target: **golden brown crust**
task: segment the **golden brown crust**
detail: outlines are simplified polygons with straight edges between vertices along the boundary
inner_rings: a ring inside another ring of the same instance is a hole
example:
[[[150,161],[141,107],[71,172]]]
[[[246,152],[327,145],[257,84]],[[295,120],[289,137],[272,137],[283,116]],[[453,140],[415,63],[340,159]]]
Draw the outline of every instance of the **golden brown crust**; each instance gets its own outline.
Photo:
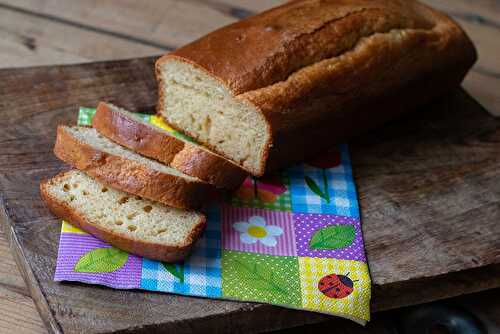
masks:
[[[403,28],[407,29],[432,27],[432,24],[416,3],[411,1],[373,0],[307,0],[291,2],[219,29],[201,38],[162,57],[159,61],[173,57],[187,61],[203,69],[226,84],[235,95],[265,87],[286,79],[289,75],[299,69],[327,58],[334,57],[348,49],[360,38],[378,32],[386,32],[392,29]]]
[[[200,214],[200,220],[186,239],[184,243],[175,246],[143,241],[138,239],[133,239],[124,234],[119,234],[113,231],[102,228],[88,219],[83,214],[79,213],[64,203],[49,195],[47,187],[50,183],[57,182],[57,178],[63,178],[65,173],[60,173],[52,179],[44,181],[40,184],[41,197],[53,214],[67,221],[71,224],[118,248],[131,253],[151,259],[168,262],[173,262],[182,261],[190,252],[194,243],[201,237],[206,225],[206,217]]]
[[[136,152],[164,163],[188,175],[196,177],[217,187],[231,190],[237,188],[243,181],[248,174],[238,166],[230,161],[197,145],[179,139],[162,131],[154,129],[127,116],[113,110],[113,107],[104,102],[100,102],[92,122],[93,127],[106,137]]]
[[[158,60],[157,71],[164,62],[174,60],[186,62],[203,70],[226,86],[238,99],[248,102],[263,114],[271,128],[272,143],[267,161],[267,170],[278,168],[303,159],[307,155],[316,154],[334,143],[329,137],[337,138],[339,132],[348,137],[372,126],[359,121],[359,108],[369,108],[372,114],[365,117],[380,124],[407,110],[411,109],[458,85],[477,58],[473,44],[458,25],[448,17],[416,1],[390,0],[334,0],[330,1],[304,0],[292,2],[220,29]],[[419,82],[446,82],[446,87],[423,86]],[[406,110],[401,109],[398,96],[408,96],[413,100],[404,102]],[[159,80],[160,97],[159,110],[163,110],[163,83]],[[382,110],[374,104],[382,99],[386,109]],[[407,92],[408,87],[418,87],[419,91]],[[328,138],[321,142],[309,140],[312,138]],[[395,100],[393,111],[388,95]],[[264,171],[252,171],[258,176]]]
[[[199,148],[194,145],[186,145],[182,151],[178,152],[172,161],[170,166],[179,170],[189,175],[197,177],[209,183],[219,187],[231,190],[238,188],[247,176],[247,172],[242,169],[228,160],[223,160],[207,151]]]
[[[54,149],[55,155],[60,159],[104,183],[114,188],[178,208],[199,208],[210,199],[213,194],[213,186],[207,183],[192,181],[171,174],[167,174],[151,169],[144,165],[134,161],[98,150],[87,144],[79,141],[66,131],[64,126],[58,126],[56,143]]]

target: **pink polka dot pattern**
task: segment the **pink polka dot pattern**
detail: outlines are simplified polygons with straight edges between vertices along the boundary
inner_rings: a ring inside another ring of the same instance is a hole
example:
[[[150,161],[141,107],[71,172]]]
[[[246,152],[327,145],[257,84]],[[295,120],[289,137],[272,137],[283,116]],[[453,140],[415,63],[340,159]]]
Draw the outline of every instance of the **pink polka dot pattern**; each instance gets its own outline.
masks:
[[[330,258],[361,261],[366,262],[360,225],[360,221],[354,218],[334,215],[314,214],[306,214],[294,213],[293,217],[297,251],[297,256],[307,257]],[[355,232],[355,237],[353,243],[345,248],[328,250],[324,249],[310,249],[309,242],[314,233],[320,229],[332,225],[340,225],[350,224],[354,226]]]

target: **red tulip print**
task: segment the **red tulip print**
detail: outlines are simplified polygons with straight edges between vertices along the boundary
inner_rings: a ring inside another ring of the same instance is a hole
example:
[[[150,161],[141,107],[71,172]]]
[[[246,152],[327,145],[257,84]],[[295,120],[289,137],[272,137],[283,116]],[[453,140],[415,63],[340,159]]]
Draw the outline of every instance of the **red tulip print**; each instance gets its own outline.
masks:
[[[315,181],[309,176],[305,176],[306,183],[311,190],[316,194],[322,198],[328,203],[330,203],[330,196],[328,186],[328,179],[326,173],[326,169],[333,168],[339,166],[341,162],[341,154],[338,149],[334,149],[319,157],[310,160],[306,163],[313,167],[320,168],[322,169],[322,173],[323,189],[321,189]]]

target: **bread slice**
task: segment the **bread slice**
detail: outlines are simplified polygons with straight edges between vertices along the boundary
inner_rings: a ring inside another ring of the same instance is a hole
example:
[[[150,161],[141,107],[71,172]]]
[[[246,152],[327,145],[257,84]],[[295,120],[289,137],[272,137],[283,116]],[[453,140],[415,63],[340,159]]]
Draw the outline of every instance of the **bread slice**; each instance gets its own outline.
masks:
[[[334,144],[388,121],[457,87],[476,59],[475,47],[462,29],[449,17],[417,1],[386,0],[313,1],[297,0],[226,26],[161,57],[155,64],[159,88],[158,111],[172,126],[241,166],[256,176],[312,157],[331,148]]]
[[[83,171],[102,182],[117,189],[168,205],[179,208],[197,208],[209,200],[213,193],[213,186],[197,178],[192,177],[160,163],[141,156],[116,144],[98,133],[95,129],[87,127],[72,127],[60,125],[57,130],[57,137],[54,151],[57,157],[78,169]]]
[[[180,261],[188,255],[193,245],[203,232],[206,222],[205,216],[200,213],[178,209],[140,198],[106,186],[78,170],[73,170],[59,174],[50,180],[41,183],[40,188],[42,198],[55,215],[67,221],[71,224],[125,251],[156,260],[171,262]]]
[[[248,174],[238,166],[221,156],[199,145],[174,136],[167,131],[150,124],[139,117],[123,109],[108,103],[100,102],[93,118],[92,125],[98,132],[117,143],[126,147],[140,154],[159,161],[186,174],[203,180],[219,188],[234,189],[238,187]]]
[[[164,119],[176,129],[194,138],[199,142],[236,163],[251,174],[260,176],[263,172],[268,149],[271,144],[271,129],[264,116],[255,107],[241,99],[235,99],[231,92],[220,82],[201,69],[187,61],[176,57],[162,58],[162,63],[157,63],[157,71],[159,86],[159,95],[158,112]]]

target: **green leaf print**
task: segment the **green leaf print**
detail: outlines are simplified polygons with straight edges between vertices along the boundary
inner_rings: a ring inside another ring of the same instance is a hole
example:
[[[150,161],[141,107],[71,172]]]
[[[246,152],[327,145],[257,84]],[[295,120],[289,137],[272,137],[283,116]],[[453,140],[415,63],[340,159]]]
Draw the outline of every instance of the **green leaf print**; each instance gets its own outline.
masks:
[[[171,274],[178,279],[179,279],[180,283],[184,283],[184,265],[182,264],[175,264],[163,262],[161,262],[165,269]]]
[[[307,185],[315,194],[324,199],[324,200],[329,202],[330,200],[326,194],[324,194],[314,180],[310,178],[310,177],[306,175],[307,176],[303,178],[306,180]]]
[[[320,229],[316,231],[310,240],[309,245],[310,249],[319,249],[328,250],[335,249],[344,248],[352,244],[355,238],[355,230],[353,225],[349,224],[347,225],[331,225]]]
[[[234,260],[234,264],[236,264],[237,270],[241,275],[240,278],[245,281],[250,281],[254,287],[262,291],[268,291],[280,294],[286,296],[289,292],[284,288],[286,285],[286,279],[284,279],[275,275],[273,269],[261,264],[253,263],[245,261],[243,258],[241,259]]]
[[[222,296],[241,300],[265,302],[275,304],[297,307],[301,307],[301,290],[298,257],[286,256],[277,256],[254,253],[248,253],[237,251],[222,250],[221,267],[221,278]]]
[[[109,272],[113,272],[119,269],[124,266],[128,259],[129,254],[123,251],[113,247],[109,248],[97,248],[88,252],[82,256],[76,264],[74,268],[74,272],[85,272],[90,273]]]

